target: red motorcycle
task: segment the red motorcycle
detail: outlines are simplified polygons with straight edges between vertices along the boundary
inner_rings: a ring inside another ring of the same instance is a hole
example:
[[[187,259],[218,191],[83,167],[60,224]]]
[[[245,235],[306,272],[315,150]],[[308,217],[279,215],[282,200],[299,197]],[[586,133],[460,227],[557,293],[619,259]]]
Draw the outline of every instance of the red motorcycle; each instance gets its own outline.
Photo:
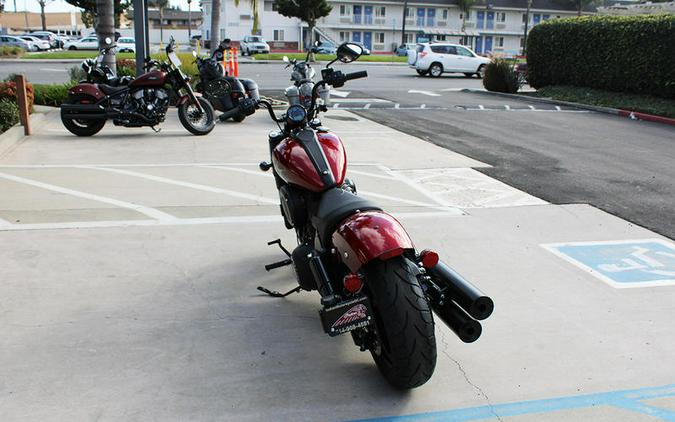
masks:
[[[211,132],[215,125],[215,113],[209,102],[200,96],[196,96],[189,82],[190,78],[184,75],[180,69],[181,62],[175,52],[175,43],[173,37],[166,48],[168,62],[162,62],[146,59],[145,67],[148,72],[130,81],[127,85],[117,86],[95,83],[80,83],[69,90],[67,99],[61,106],[61,119],[65,127],[72,133],[78,136],[92,136],[101,130],[108,119],[112,119],[114,124],[127,127],[138,127],[149,126],[153,128],[164,120],[170,103],[171,93],[177,98],[178,115],[183,126],[194,135],[205,135]]]
[[[474,342],[483,331],[478,321],[491,315],[494,302],[439,259],[438,254],[429,250],[417,251],[407,232],[397,220],[374,203],[358,196],[355,184],[346,178],[346,154],[340,138],[323,127],[317,117],[320,111],[327,111],[328,86],[339,88],[350,80],[368,76],[365,71],[345,74],[330,67],[337,59],[346,64],[355,60],[362,54],[362,47],[347,42],[337,48],[337,57],[322,70],[322,80],[316,83],[306,79],[303,84],[312,83],[308,98],[299,98],[296,87],[286,90],[290,105],[285,114],[277,118],[269,102],[243,99],[238,109],[227,112],[251,114],[263,105],[281,129],[269,135],[270,162],[260,162],[261,171],[272,170],[280,196],[281,212],[287,228],[295,230],[298,245],[292,252],[285,249],[278,239],[268,244],[278,244],[289,258],[266,266],[267,271],[291,264],[294,268],[299,286],[284,294],[261,287],[257,288],[274,297],[284,297],[294,292],[317,290],[321,297],[320,318],[325,332],[331,337],[350,332],[354,342],[363,351],[369,350],[377,366],[386,379],[396,388],[407,389],[423,385],[433,374],[437,355],[433,311],[464,342]]]

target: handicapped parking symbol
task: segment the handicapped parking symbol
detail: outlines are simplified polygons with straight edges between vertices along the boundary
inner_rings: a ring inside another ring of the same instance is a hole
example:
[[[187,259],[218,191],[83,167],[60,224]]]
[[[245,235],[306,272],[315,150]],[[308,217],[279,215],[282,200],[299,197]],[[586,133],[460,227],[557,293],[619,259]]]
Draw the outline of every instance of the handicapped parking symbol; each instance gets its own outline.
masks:
[[[582,242],[541,245],[555,254],[590,273],[616,288],[675,285],[675,246],[670,242],[660,239],[642,240],[589,242]]]

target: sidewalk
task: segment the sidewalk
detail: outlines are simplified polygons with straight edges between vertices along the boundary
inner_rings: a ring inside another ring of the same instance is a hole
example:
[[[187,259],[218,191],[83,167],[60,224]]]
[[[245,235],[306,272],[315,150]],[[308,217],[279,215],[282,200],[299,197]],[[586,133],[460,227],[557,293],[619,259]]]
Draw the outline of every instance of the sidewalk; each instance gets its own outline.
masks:
[[[260,295],[255,287],[292,288],[295,282],[290,268],[266,272],[262,265],[282,257],[265,243],[278,237],[291,247],[295,237],[282,226],[273,178],[257,170],[257,163],[268,158],[266,133],[276,127],[262,111],[240,123],[220,123],[209,137],[193,137],[181,127],[172,108],[161,132],[106,126],[97,137],[76,138],[65,131],[55,113],[37,133],[0,159],[0,248],[3,272],[0,283],[0,351],[0,410],[5,419],[56,420],[122,419],[259,421],[264,420],[343,420],[404,415],[415,421],[462,414],[463,420],[483,419],[501,413],[511,421],[544,420],[648,420],[675,412],[675,388],[645,389],[673,384],[675,368],[667,364],[675,352],[672,328],[675,287],[634,281],[647,270],[634,269],[631,288],[617,288],[574,261],[578,241],[609,250],[605,242],[639,242],[644,257],[664,264],[655,270],[670,271],[670,261],[655,248],[673,243],[655,234],[584,204],[552,205],[481,174],[484,164],[341,110],[329,111],[322,121],[344,139],[350,165],[348,172],[360,194],[376,201],[399,218],[419,248],[433,248],[461,273],[495,299],[495,314],[484,323],[483,337],[474,344],[462,344],[442,323],[437,325],[438,360],[435,374],[428,384],[408,394],[392,390],[379,375],[369,355],[358,351],[348,336],[329,338],[320,331],[317,293],[301,293],[280,300]],[[618,259],[601,265],[625,265],[622,254],[601,255]],[[627,399],[623,390],[641,390]]]

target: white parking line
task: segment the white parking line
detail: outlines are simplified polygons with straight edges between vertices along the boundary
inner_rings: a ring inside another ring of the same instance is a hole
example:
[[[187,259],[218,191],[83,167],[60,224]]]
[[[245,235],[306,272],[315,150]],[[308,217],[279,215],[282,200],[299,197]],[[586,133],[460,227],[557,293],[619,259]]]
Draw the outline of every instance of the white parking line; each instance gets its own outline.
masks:
[[[439,196],[427,190],[408,178],[403,176],[384,166],[379,166],[382,171],[390,175],[396,179],[404,183],[420,193],[425,196],[429,198],[438,204],[443,207],[452,207]]]
[[[428,96],[441,96],[441,94],[438,94],[434,92],[422,90],[409,90],[408,93],[415,93]]]
[[[358,174],[370,177],[379,178],[389,180],[397,180],[392,177],[368,172],[366,172],[358,170],[354,170],[350,168],[347,172],[349,174]]]
[[[263,215],[261,216],[242,216],[220,217],[194,218],[176,218],[172,220],[123,220],[68,222],[48,223],[15,224],[11,224],[7,226],[0,225],[0,232],[7,231],[40,230],[75,229],[111,228],[145,226],[179,226],[194,225],[217,224],[251,224],[272,223],[279,224],[283,222],[281,215]],[[391,213],[394,217],[401,219],[426,218],[456,217],[464,214],[450,210],[449,211],[429,212],[413,212]]]
[[[80,168],[85,168],[111,172],[136,177],[142,178],[162,183],[170,184],[209,192],[224,194],[230,196],[251,200],[255,202],[278,205],[280,200],[267,198],[255,195],[204,185],[198,184],[157,176],[126,170],[104,167],[81,166]]]
[[[509,105],[504,105],[505,110],[510,111],[511,109]]]
[[[25,178],[5,173],[0,173],[0,177],[8,180],[29,185],[48,190],[65,194],[82,198],[114,205],[119,207],[133,210],[160,221],[174,221],[176,217],[153,208],[148,207],[141,205],[83,192],[70,189]]]
[[[369,196],[375,198],[383,199],[398,202],[404,203],[417,206],[432,208],[437,208],[437,205],[423,202],[396,197],[391,196],[362,190],[358,190],[359,195]]]
[[[0,227],[12,226],[11,225],[13,224],[8,221],[1,218],[0,219]]]
[[[254,175],[256,176],[269,178],[273,177],[272,174],[264,172],[261,170],[256,171],[252,170],[238,168],[234,167],[217,165],[197,165],[196,167],[212,169],[216,169],[241,173]]]

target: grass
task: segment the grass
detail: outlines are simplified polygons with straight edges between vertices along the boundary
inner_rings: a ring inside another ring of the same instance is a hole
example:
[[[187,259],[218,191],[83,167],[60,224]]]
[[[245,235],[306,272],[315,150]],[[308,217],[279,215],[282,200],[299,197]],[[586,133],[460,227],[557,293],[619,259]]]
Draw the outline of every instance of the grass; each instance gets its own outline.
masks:
[[[408,61],[406,56],[383,55],[364,55],[359,57],[358,61],[363,62],[399,62],[403,63]],[[285,55],[291,59],[305,60],[306,54],[304,53],[271,53],[269,54],[255,54],[253,57],[257,60],[281,60]],[[325,54],[316,54],[316,60],[321,61],[330,61],[335,59],[335,55]]]
[[[645,95],[614,92],[600,90],[582,87],[566,86],[548,86],[538,90],[535,95],[541,97],[552,98],[556,100],[566,101],[598,106],[614,108],[651,114],[673,118],[675,118],[675,99],[669,99]]]

